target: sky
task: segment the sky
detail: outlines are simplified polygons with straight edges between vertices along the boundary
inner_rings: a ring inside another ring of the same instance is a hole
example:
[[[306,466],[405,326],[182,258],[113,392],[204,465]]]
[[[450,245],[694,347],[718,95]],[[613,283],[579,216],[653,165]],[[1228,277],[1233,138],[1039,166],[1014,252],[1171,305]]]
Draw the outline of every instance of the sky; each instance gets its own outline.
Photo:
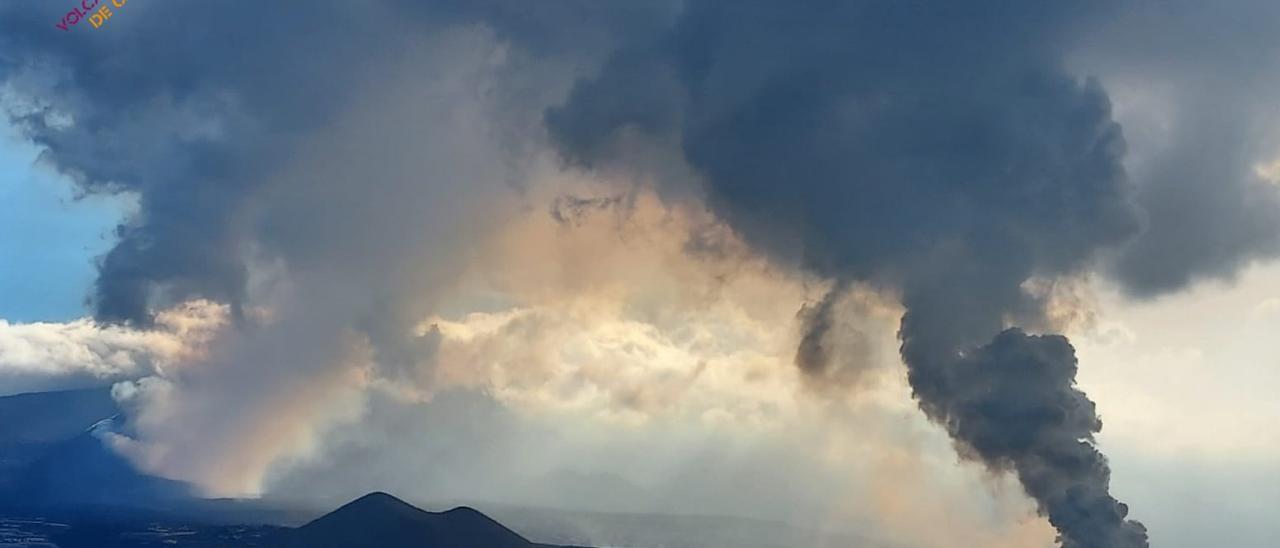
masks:
[[[112,230],[127,212],[128,203],[118,198],[93,196],[78,198],[72,183],[58,176],[54,170],[38,165],[39,149],[15,134],[12,127],[6,125],[0,155],[0,246],[6,259],[0,270],[0,293],[6,296],[0,306],[0,316],[11,322],[65,321],[84,316],[89,312],[86,302],[95,274],[94,260],[108,250],[113,242]]]
[[[193,18],[172,5],[129,3],[98,29],[83,21],[67,27],[56,5],[0,7],[0,197],[0,394],[109,385],[128,421],[102,440],[144,472],[190,482],[206,495],[337,501],[382,488],[416,501],[477,500],[569,508],[763,517],[923,546],[1199,547],[1276,545],[1280,531],[1271,516],[1280,505],[1280,348],[1273,335],[1280,324],[1280,112],[1276,107],[1279,8],[1268,2],[999,3],[787,2],[553,2],[532,11],[518,1],[321,3],[306,11],[222,3]]]

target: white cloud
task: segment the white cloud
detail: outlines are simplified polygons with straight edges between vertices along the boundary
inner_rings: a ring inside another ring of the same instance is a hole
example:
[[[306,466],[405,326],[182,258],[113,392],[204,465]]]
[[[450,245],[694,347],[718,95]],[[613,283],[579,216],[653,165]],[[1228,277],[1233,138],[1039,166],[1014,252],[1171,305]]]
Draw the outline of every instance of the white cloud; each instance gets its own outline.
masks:
[[[34,391],[97,385],[155,373],[201,351],[202,346],[225,321],[226,307],[199,300],[159,313],[155,329],[142,330],[122,326],[98,324],[87,318],[63,323],[44,322],[13,323],[0,319],[0,395]]]
[[[1264,300],[1255,305],[1252,310],[1254,317],[1261,320],[1271,320],[1280,317],[1280,297],[1272,297]]]
[[[1280,158],[1269,162],[1259,163],[1254,166],[1254,171],[1255,175],[1264,181],[1273,184],[1280,185]]]

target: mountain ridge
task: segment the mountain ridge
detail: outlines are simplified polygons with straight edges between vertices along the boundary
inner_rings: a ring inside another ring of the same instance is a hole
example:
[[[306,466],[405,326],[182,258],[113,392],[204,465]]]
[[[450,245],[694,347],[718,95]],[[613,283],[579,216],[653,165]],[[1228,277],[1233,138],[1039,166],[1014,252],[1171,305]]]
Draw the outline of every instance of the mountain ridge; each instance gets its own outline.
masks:
[[[298,528],[280,532],[270,545],[282,548],[376,547],[397,548],[555,548],[551,545],[534,543],[474,508],[461,506],[442,512],[425,511],[385,492],[375,491],[360,497]]]

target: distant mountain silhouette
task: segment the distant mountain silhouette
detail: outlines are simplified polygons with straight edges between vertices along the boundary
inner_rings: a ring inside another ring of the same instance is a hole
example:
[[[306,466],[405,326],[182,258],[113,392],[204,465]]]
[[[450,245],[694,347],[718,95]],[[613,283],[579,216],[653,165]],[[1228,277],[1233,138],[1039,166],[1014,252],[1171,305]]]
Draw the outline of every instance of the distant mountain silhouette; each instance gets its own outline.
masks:
[[[0,398],[0,506],[60,506],[94,504],[129,505],[185,498],[190,495],[190,488],[184,483],[148,476],[137,471],[130,463],[103,444],[99,431],[112,429],[120,419],[120,411],[111,397],[109,388],[23,394]]]
[[[24,476],[28,467],[58,446],[82,434],[99,421],[115,416],[119,411],[107,387],[93,389],[22,394],[0,397],[0,505],[10,501],[1,494],[11,491],[16,483]]]
[[[123,415],[106,388],[0,396],[0,547],[11,538],[31,539],[31,546],[47,541],[65,548],[200,548],[254,546],[261,548],[337,547],[438,548],[556,548],[534,542],[468,506],[438,513],[424,511],[383,492],[366,495],[300,527],[289,528],[319,514],[313,506],[296,501],[207,500],[194,497],[188,484],[142,474],[103,442],[109,432],[122,432]],[[524,534],[547,542],[620,546],[654,546],[776,548],[831,546],[885,547],[902,545],[873,541],[858,536],[803,530],[781,523],[727,517],[585,512],[540,508],[505,507],[486,502],[485,509]],[[551,478],[563,490],[562,501],[599,499],[602,491],[621,493],[619,498],[638,497],[635,487],[609,476],[585,476],[566,473]]]
[[[186,483],[146,475],[136,470],[132,464],[106,446],[94,431],[87,431],[72,439],[55,445],[42,456],[25,468],[13,488],[13,495],[24,504],[41,506],[56,505],[90,504],[139,505],[192,497],[192,489]]]
[[[7,444],[51,443],[66,441],[78,435],[96,423],[120,413],[108,387],[77,390],[29,393],[0,397],[0,446]]]
[[[292,548],[362,548],[527,548],[548,546],[533,543],[476,510],[466,507],[459,507],[442,513],[426,512],[386,493],[376,492],[364,496],[337,509],[299,528],[281,533],[273,545]]]

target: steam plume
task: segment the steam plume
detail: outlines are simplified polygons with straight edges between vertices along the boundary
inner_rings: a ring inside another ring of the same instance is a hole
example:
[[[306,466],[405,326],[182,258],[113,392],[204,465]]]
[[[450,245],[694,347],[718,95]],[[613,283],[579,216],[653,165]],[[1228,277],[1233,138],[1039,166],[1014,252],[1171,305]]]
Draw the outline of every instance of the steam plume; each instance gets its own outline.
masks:
[[[131,5],[104,28],[53,35],[45,23],[59,7],[0,8],[0,69],[7,112],[22,134],[42,147],[44,160],[72,179],[85,192],[123,192],[137,196],[138,212],[119,227],[115,247],[102,258],[92,300],[99,321],[148,327],[167,304],[203,298],[230,305],[233,327],[213,340],[214,351],[191,374],[158,376],[123,391],[137,438],[127,452],[149,472],[197,482],[218,494],[255,494],[270,463],[313,447],[332,421],[359,415],[362,390],[374,382],[416,387],[430,378],[432,341],[415,333],[416,324],[432,313],[441,288],[456,276],[466,244],[480,239],[520,182],[528,157],[518,144],[537,122],[563,66],[503,62],[515,55],[480,19],[514,32],[503,8],[387,1],[363,6],[328,1],[301,15],[281,6],[209,6],[198,32],[172,23],[190,15],[172,4]],[[508,78],[528,84],[531,93],[485,94]],[[544,34],[530,22],[520,33],[532,42]],[[249,305],[272,312],[261,321]]]

